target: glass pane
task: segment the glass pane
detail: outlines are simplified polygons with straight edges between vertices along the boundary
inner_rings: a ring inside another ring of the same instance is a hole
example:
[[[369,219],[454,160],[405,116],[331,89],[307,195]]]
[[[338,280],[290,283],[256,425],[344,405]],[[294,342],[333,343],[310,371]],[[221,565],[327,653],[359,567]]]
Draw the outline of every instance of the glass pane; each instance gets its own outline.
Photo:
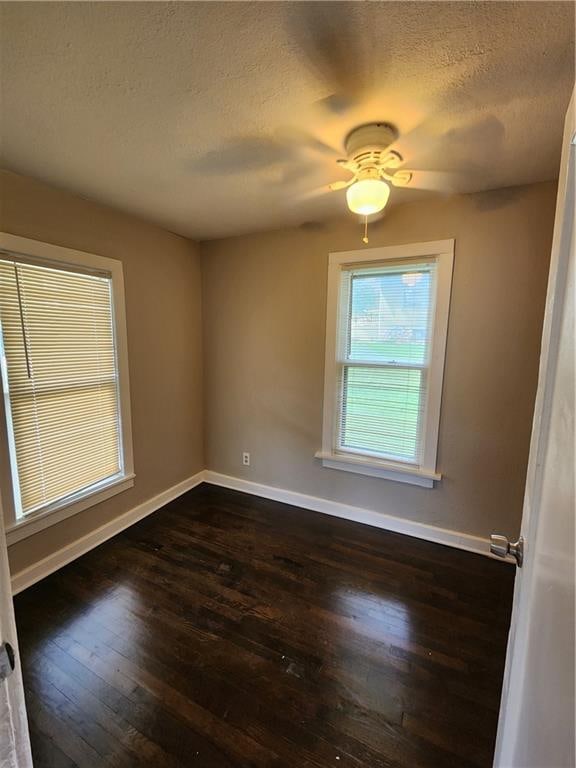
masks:
[[[423,364],[427,362],[430,339],[430,305],[432,297],[432,277],[429,267],[424,266],[419,272],[411,268],[404,271],[397,269],[374,273],[352,275],[351,284],[351,298],[348,348],[350,360],[356,360]]]
[[[419,459],[419,427],[423,406],[422,379],[423,373],[417,369],[356,367],[347,365],[344,372],[343,399],[341,414],[340,447],[377,453],[386,458],[417,463]]]

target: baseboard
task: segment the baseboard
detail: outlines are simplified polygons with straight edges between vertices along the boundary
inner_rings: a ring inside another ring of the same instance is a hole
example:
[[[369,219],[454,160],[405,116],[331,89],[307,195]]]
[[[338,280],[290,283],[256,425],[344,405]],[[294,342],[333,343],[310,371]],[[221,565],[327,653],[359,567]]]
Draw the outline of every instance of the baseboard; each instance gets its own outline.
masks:
[[[53,553],[49,556],[13,575],[11,580],[13,594],[16,594],[30,586],[77,558],[119,533],[181,495],[195,487],[204,481],[204,471],[200,471],[191,477],[175,485],[98,528],[85,536]]]
[[[239,491],[321,513],[357,522],[390,531],[490,557],[488,539],[405,519],[394,515],[344,504],[330,500],[226,475],[209,470],[200,472],[157,495],[58,551],[12,576],[12,592],[16,594],[69,563],[203,482]]]
[[[240,491],[329,515],[357,522],[390,531],[490,557],[488,539],[405,519],[393,515],[344,504],[325,499],[271,486],[265,485],[218,473],[207,469],[204,478],[207,483]]]

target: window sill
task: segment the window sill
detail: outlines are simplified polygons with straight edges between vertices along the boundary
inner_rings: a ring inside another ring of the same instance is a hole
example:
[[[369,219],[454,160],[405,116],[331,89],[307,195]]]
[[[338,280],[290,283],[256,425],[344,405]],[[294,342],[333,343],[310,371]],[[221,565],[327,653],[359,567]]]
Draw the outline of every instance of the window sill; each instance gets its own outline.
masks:
[[[419,468],[406,466],[362,456],[355,456],[319,451],[314,455],[321,460],[324,467],[410,484],[433,489],[435,481],[441,480],[441,474]]]
[[[33,512],[6,527],[6,541],[9,546],[33,535],[113,496],[133,487],[135,475],[133,473],[114,478],[97,486],[77,493],[46,508]]]

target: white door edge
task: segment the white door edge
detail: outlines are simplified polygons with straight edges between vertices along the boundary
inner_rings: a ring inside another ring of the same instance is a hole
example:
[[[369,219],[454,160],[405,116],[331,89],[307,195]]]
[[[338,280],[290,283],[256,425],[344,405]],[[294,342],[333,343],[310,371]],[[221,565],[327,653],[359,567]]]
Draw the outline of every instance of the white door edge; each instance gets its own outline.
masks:
[[[530,632],[539,630],[531,625],[530,600],[534,589],[535,571],[531,554],[536,547],[544,474],[544,463],[548,446],[555,383],[566,294],[566,282],[573,244],[575,199],[574,158],[576,138],[575,97],[574,92],[566,115],[549,277],[544,319],[538,384],[533,421],[522,522],[522,534],[526,540],[525,567],[517,573],[498,728],[494,768],[520,768],[515,758],[519,742],[524,736],[522,717],[522,703],[530,680],[529,655]],[[544,658],[540,661],[544,665],[550,661]],[[554,768],[550,765],[538,768]]]

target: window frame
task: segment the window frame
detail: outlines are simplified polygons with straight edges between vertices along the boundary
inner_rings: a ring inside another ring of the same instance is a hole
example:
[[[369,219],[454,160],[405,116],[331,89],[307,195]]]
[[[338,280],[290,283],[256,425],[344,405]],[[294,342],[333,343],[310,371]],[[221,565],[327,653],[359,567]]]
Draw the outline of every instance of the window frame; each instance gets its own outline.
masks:
[[[362,474],[430,488],[442,477],[437,471],[437,453],[444,369],[454,257],[454,238],[427,242],[329,253],[328,276],[322,446],[316,454],[324,467]],[[434,300],[433,328],[428,369],[428,382],[422,439],[422,456],[419,464],[377,458],[368,452],[345,451],[338,447],[339,399],[338,385],[339,371],[343,364],[338,357],[339,330],[338,325],[341,276],[343,271],[363,265],[373,269],[379,262],[419,260],[423,258],[433,259],[436,263],[436,288]]]
[[[88,273],[93,272],[105,273],[111,281],[112,311],[117,364],[122,460],[121,472],[49,504],[21,518],[17,518],[14,497],[14,486],[10,456],[10,434],[4,396],[0,397],[0,485],[8,491],[1,496],[7,541],[9,545],[33,535],[133,486],[135,477],[133,454],[126,318],[122,261],[18,236],[0,231],[0,254],[17,262],[69,269],[73,271]]]

